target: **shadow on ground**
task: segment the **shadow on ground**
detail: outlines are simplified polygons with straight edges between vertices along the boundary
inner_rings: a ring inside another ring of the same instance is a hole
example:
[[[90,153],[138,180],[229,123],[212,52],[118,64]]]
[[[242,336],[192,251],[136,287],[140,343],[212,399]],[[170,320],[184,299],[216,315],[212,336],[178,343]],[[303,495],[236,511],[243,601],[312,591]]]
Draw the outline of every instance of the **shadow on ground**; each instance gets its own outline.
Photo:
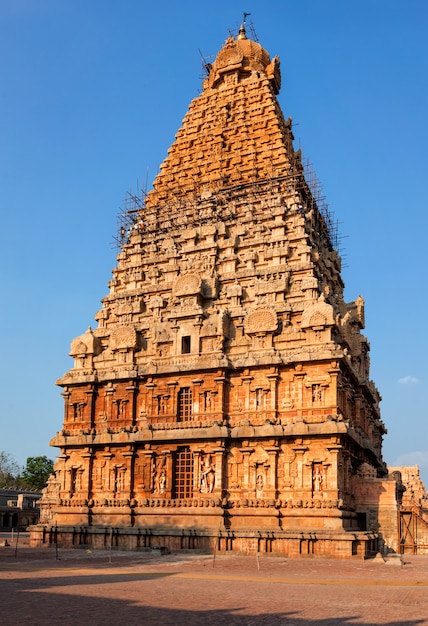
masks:
[[[299,611],[264,612],[250,609],[243,598],[237,601],[229,608],[208,609],[203,606],[210,594],[209,587],[205,597],[201,597],[200,591],[192,592],[193,582],[170,579],[175,573],[138,573],[108,572],[75,574],[62,572],[55,576],[55,571],[45,569],[43,577],[37,577],[37,572],[27,578],[22,571],[19,577],[2,577],[0,588],[1,626],[9,626],[26,622],[34,626],[79,626],[142,625],[149,624],[165,626],[171,625],[238,626],[359,626],[372,623],[365,620],[362,615],[355,614],[344,617],[312,620],[299,616]],[[414,626],[426,624],[426,620],[383,621],[384,626]],[[185,603],[195,607],[191,609],[174,608]],[[281,588],[284,595],[284,604],[287,605],[286,588]],[[187,586],[184,600],[183,584]]]

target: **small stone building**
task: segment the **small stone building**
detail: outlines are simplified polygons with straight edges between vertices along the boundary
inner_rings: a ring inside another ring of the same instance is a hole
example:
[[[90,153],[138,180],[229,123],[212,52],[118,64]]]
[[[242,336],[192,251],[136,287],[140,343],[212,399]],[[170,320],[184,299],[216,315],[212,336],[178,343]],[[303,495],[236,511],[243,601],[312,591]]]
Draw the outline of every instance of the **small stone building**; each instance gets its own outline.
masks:
[[[0,489],[0,531],[23,530],[39,521],[40,511],[37,504],[42,494],[37,492],[8,489]]]
[[[379,412],[380,395],[370,378],[368,341],[364,334],[364,302],[361,296],[346,303],[334,223],[319,194],[314,177],[303,167],[301,153],[293,147],[292,119],[284,117],[276,97],[281,87],[280,62],[247,35],[243,25],[237,37],[229,37],[212,65],[207,65],[202,94],[193,100],[151,190],[144,199],[130,197],[120,234],[121,248],[94,330],[90,328],[71,342],[72,369],[60,379],[65,408],[62,428],[50,443],[61,451],[41,503],[42,523],[32,529],[32,545],[39,545],[51,539],[53,527],[63,545],[119,546],[136,549],[152,546],[253,554],[257,552],[295,556],[316,555],[344,557],[369,555],[385,546],[397,550],[396,517],[396,479],[389,477],[382,456],[382,438],[386,431]]]

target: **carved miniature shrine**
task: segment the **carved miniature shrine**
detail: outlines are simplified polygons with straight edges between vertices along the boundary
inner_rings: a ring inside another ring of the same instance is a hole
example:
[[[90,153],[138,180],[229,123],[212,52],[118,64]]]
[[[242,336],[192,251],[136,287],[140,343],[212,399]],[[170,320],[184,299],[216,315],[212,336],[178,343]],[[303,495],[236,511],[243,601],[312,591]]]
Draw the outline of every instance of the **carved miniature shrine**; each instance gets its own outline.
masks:
[[[130,548],[160,547],[290,555],[361,556],[378,549],[379,530],[390,528],[392,538],[395,521],[395,480],[388,480],[381,447],[385,430],[379,414],[379,395],[369,376],[369,344],[364,334],[364,303],[361,297],[346,304],[333,222],[293,145],[292,121],[283,117],[277,98],[281,82],[278,57],[272,59],[260,44],[248,38],[243,25],[237,37],[228,38],[212,66],[208,65],[202,93],[192,102],[150,192],[127,213],[130,221],[122,230],[120,253],[101,310],[96,314],[97,326],[72,341],[70,354],[75,366],[58,381],[64,392],[64,425],[50,443],[60,449],[54,475],[43,495],[41,525],[32,528],[32,545],[41,545],[54,533],[64,545],[107,546],[113,535],[114,545]]]

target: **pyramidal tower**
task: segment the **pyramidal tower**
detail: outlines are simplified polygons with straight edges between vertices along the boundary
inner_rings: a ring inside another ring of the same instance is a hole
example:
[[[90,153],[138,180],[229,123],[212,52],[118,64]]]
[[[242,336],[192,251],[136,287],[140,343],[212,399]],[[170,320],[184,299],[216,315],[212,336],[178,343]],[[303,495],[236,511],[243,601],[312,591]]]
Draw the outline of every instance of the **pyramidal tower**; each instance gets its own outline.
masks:
[[[193,100],[147,197],[124,212],[128,223],[122,228],[121,245],[109,290],[96,317],[97,326],[71,341],[72,368],[57,383],[63,390],[65,410],[62,430],[50,442],[60,450],[53,475],[43,495],[41,521],[31,532],[33,546],[57,539],[64,545],[118,546],[130,548],[192,549],[289,555],[362,556],[394,541],[396,483],[388,479],[381,448],[385,429],[379,414],[379,395],[369,376],[369,344],[364,334],[364,303],[361,297],[349,303],[344,302],[340,263],[332,221],[303,167],[300,151],[293,148],[292,119],[285,119],[276,98],[281,84],[279,60],[246,35],[245,23],[236,37],[230,36],[207,71],[202,93]]]

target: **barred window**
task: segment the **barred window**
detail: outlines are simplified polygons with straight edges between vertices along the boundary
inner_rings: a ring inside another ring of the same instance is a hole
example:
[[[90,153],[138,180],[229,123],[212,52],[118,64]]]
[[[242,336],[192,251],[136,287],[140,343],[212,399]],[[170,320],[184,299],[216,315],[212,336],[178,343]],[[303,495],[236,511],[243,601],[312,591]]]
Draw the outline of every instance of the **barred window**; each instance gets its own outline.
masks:
[[[175,465],[173,497],[182,499],[191,498],[193,495],[193,473],[194,469],[193,454],[188,447],[184,448],[178,448],[175,459]]]
[[[177,415],[179,421],[187,421],[192,419],[192,390],[188,387],[184,387],[179,390],[178,395],[178,417]]]

